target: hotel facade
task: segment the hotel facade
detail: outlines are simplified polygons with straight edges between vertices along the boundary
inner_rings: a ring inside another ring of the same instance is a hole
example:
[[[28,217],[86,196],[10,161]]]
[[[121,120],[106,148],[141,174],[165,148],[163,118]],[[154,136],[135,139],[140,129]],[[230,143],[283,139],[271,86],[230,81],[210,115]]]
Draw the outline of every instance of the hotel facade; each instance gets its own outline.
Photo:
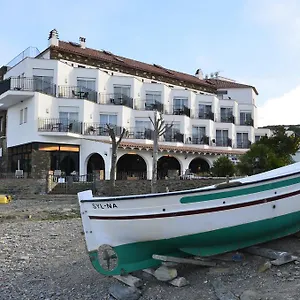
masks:
[[[137,178],[142,179],[151,179],[152,163],[153,128],[150,119],[156,110],[161,112],[166,123],[174,125],[159,140],[158,176],[162,178],[183,175],[188,169],[193,173],[202,174],[208,172],[214,161],[221,155],[226,155],[235,160],[249,149],[251,144],[264,135],[270,135],[270,130],[257,128],[256,88],[216,75],[204,78],[201,69],[195,70],[194,76],[168,69],[156,64],[148,64],[119,56],[107,51],[88,48],[85,38],[79,37],[79,43],[60,41],[56,30],[51,30],[48,39],[48,47],[42,52],[34,51],[30,48],[8,64],[0,68],[0,157],[2,172],[14,173],[18,170],[33,178],[41,178],[51,170],[62,175],[78,174],[82,175],[98,172],[101,179],[108,179],[111,165],[111,142],[106,130],[107,123],[115,126],[117,135],[124,128],[128,129],[128,134],[122,141],[118,150],[117,179]]]

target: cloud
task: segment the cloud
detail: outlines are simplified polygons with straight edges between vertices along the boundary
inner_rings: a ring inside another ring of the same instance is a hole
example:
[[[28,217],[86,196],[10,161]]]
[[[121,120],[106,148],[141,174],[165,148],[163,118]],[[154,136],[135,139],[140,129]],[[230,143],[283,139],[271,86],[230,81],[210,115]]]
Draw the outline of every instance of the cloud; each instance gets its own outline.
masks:
[[[279,97],[267,100],[262,106],[258,108],[258,126],[273,125],[287,125],[300,124],[300,117],[299,113],[300,109],[300,85],[295,88]]]

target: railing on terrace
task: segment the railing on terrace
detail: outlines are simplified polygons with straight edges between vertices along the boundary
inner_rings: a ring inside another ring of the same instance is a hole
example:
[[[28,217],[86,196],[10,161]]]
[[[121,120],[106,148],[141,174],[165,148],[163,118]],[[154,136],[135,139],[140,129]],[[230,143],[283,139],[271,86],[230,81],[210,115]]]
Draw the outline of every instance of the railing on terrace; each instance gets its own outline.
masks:
[[[191,109],[186,106],[176,106],[170,105],[172,106],[166,106],[165,109],[165,114],[174,115],[185,115],[189,117],[191,116]]]
[[[135,99],[135,102],[134,109],[139,110],[143,110],[152,111],[156,110],[163,113],[164,111],[164,106],[161,102],[157,101],[150,101],[139,99]]]
[[[20,62],[24,59],[28,57],[32,57],[32,58],[37,56],[41,52],[38,49],[38,48],[30,46],[30,47],[27,48],[19,54],[9,62],[5,65],[11,68]]]
[[[105,136],[109,136],[108,129],[106,125],[105,124],[97,123],[84,123],[83,126],[82,134],[84,135],[88,135]],[[123,128],[119,126],[114,126],[115,128],[115,132],[117,136],[120,136],[121,132],[122,132]]]
[[[7,91],[9,90],[20,91],[30,91],[34,92],[35,91],[54,96],[56,96],[56,85],[47,81],[43,80],[39,78],[17,77],[12,77],[10,78],[5,80],[1,82],[0,83],[0,94],[2,94]]]
[[[210,120],[214,121],[215,119],[215,114],[212,112],[204,112],[200,110],[196,109],[191,111],[191,118],[197,119]]]
[[[186,143],[200,145],[210,145],[210,138],[208,136],[204,135],[190,135],[192,136],[187,136],[186,139]]]
[[[126,138],[131,139],[146,139],[153,140],[154,135],[152,129],[150,129],[143,127],[130,127],[132,128],[128,128],[128,134]]]
[[[236,125],[250,126],[254,126],[254,122],[252,118],[248,120],[241,119],[239,123],[239,124]]]
[[[84,99],[97,103],[98,99],[98,95],[96,91],[84,87],[78,86],[58,86],[58,97],[62,98],[77,99]]]
[[[99,95],[99,99],[98,103],[102,104],[113,105],[120,105],[125,106],[131,108],[133,108],[133,98],[130,97],[126,95],[117,93],[108,94],[104,94],[100,93]]]
[[[180,130],[174,128],[170,128],[172,129],[167,130],[164,135],[164,141],[169,142],[179,142],[184,143],[184,134],[180,132]]]
[[[43,132],[68,132],[81,134],[82,132],[82,125],[83,123],[76,120],[67,119],[53,118],[40,118],[39,121],[38,127],[38,131]]]
[[[212,142],[215,143],[215,146],[230,147],[232,147],[233,146],[232,139],[229,138],[225,139],[220,139],[216,138],[218,139],[213,139]]]
[[[216,122],[227,123],[231,123],[235,124],[236,123],[235,116],[232,114],[216,114],[215,116],[215,120]]]
[[[249,141],[242,141],[238,140],[236,143],[236,148],[245,149],[246,149],[250,148],[252,143],[250,142],[252,141],[247,140]]]

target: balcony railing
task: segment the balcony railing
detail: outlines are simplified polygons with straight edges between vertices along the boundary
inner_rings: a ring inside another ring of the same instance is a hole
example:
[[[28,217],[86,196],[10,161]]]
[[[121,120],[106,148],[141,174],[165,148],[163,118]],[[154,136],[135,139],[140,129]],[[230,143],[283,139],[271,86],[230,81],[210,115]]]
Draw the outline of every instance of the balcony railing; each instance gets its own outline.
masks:
[[[101,104],[116,105],[120,105],[125,106],[131,108],[133,108],[133,98],[130,97],[123,94],[113,93],[111,94],[100,94],[99,97],[99,103]]]
[[[254,126],[254,122],[252,118],[248,120],[241,119],[240,122],[240,124],[238,125],[249,126]]]
[[[212,142],[215,143],[216,146],[228,147],[232,147],[233,143],[232,144],[232,139],[229,138],[225,139],[215,138],[217,139],[213,139]]]
[[[62,98],[77,99],[84,99],[97,103],[97,92],[93,90],[84,87],[78,86],[58,86],[58,97]]]
[[[213,112],[209,111],[211,112],[205,112],[197,110],[192,110],[191,117],[191,118],[207,120],[211,120],[213,121],[215,120],[215,116]]]
[[[195,144],[200,145],[208,145],[210,144],[210,140],[208,136],[204,135],[191,135],[193,136],[188,136],[186,142],[187,143]]]
[[[174,106],[166,107],[165,110],[165,114],[176,115],[184,115],[190,117],[191,115],[191,109],[186,106],[182,105],[184,106]]]
[[[235,116],[231,114],[216,114],[215,117],[215,121],[223,123],[231,123],[235,124],[236,123]]]
[[[168,130],[167,130],[164,135],[164,140],[167,142],[179,142],[184,143],[184,134],[181,133],[178,129],[172,128]]]
[[[238,140],[236,144],[236,147],[239,148],[243,149],[247,149],[251,147],[251,141],[247,140],[249,141],[242,141]]]
[[[143,110],[152,111],[156,110],[160,112],[163,112],[164,110],[164,106],[161,102],[157,101],[151,102],[146,100],[136,99],[135,102],[134,108],[137,110]]]
[[[83,125],[83,129],[82,134],[85,135],[108,136],[109,136],[108,129],[106,125],[105,124],[97,123],[84,123]],[[119,136],[121,133],[123,129],[122,127],[118,126],[110,125],[113,127],[114,127],[116,135]]]
[[[133,139],[144,139],[153,140],[154,134],[153,135],[153,130],[151,129],[146,128],[142,127],[130,127],[132,128],[128,128],[128,134],[126,138]]]
[[[44,119],[39,119],[38,131],[43,132],[68,132],[81,134],[82,132],[82,125],[83,123],[76,120],[67,119],[53,118],[49,118]]]
[[[1,82],[0,83],[0,94],[2,94],[7,91],[9,90],[20,91],[24,91],[39,92],[50,95],[55,96],[56,94],[56,85],[51,83],[51,82],[46,81],[39,78],[16,77],[15,77],[12,77],[8,79]]]

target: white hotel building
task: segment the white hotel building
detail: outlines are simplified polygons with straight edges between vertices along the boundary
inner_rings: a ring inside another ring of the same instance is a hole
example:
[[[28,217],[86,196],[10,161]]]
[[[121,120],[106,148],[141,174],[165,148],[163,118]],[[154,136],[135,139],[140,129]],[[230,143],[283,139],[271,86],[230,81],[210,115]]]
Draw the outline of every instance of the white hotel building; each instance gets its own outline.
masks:
[[[60,170],[67,175],[74,171],[82,175],[100,171],[102,178],[109,179],[111,155],[111,146],[110,139],[105,130],[105,123],[115,124],[118,132],[121,127],[128,128],[129,134],[122,142],[118,151],[117,180],[136,177],[150,180],[152,169],[152,126],[148,116],[152,117],[154,108],[162,112],[166,123],[174,123],[173,128],[160,137],[158,169],[160,177],[182,174],[188,169],[195,173],[208,171],[217,157],[221,155],[236,157],[244,153],[255,140],[266,134],[270,134],[269,130],[256,128],[256,98],[258,94],[254,87],[223,78],[217,77],[205,79],[200,69],[193,75],[176,72],[155,64],[151,65],[115,55],[109,52],[91,49],[86,46],[85,38],[80,38],[80,43],[66,42],[60,41],[56,30],[52,30],[49,35],[49,46],[42,52],[35,55],[24,53],[9,64],[0,69],[0,110],[0,133],[2,130],[2,166],[6,166],[8,172],[15,172],[18,168],[34,178],[38,178],[50,171]]]

